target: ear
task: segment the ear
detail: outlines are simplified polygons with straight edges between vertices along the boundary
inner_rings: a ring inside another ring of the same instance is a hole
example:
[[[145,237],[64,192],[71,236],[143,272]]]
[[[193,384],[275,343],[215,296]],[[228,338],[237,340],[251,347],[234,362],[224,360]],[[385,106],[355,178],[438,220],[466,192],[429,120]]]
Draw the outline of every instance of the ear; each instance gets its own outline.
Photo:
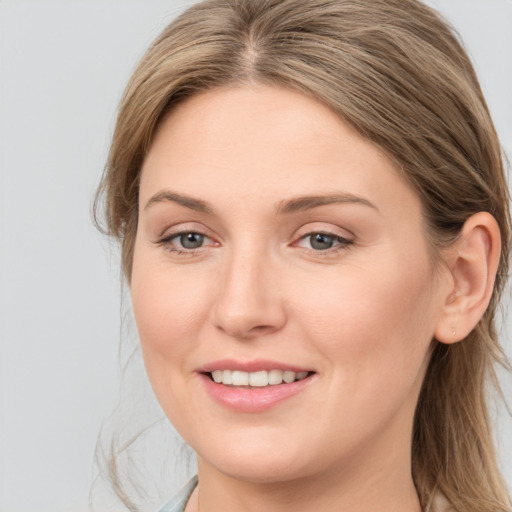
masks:
[[[465,222],[460,236],[448,251],[449,255],[446,260],[452,281],[443,306],[443,310],[436,326],[435,338],[442,343],[453,343],[464,339],[473,329],[482,317],[489,304],[492,294],[501,251],[501,239],[499,227],[493,216],[486,212],[480,212],[472,216]]]

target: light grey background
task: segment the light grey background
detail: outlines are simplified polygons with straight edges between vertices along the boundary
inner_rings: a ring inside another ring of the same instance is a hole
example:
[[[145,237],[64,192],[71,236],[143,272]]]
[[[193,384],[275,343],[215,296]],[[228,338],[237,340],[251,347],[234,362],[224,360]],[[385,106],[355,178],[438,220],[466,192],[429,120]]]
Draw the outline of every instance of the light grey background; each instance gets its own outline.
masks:
[[[103,168],[119,96],[138,58],[163,26],[188,2],[172,0],[0,0],[0,512],[85,512],[92,472],[92,458],[99,426],[116,402],[119,373],[117,359],[120,320],[117,254],[93,229],[89,214],[91,199]],[[498,130],[507,151],[512,155],[512,2],[508,0],[432,0],[459,29],[473,57]],[[500,423],[502,458],[507,480],[512,487],[512,419],[506,417]]]

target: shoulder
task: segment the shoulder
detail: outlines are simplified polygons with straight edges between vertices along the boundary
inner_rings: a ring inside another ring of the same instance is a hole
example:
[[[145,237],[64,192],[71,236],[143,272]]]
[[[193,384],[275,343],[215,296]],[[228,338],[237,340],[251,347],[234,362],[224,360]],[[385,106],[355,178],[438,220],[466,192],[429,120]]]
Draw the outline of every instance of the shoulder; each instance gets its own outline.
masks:
[[[197,485],[198,479],[195,475],[170,501],[168,501],[157,509],[155,512],[184,512],[185,507],[190,496]]]

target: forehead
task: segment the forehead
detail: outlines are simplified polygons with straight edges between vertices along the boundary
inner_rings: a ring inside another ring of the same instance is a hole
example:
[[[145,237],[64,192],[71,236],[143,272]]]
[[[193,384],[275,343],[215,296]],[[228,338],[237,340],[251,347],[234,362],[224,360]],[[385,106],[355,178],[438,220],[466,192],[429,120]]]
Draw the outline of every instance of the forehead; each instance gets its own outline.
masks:
[[[285,88],[258,86],[215,90],[195,96],[181,104],[165,118],[157,131],[143,166],[140,195],[142,205],[159,189],[170,188],[179,192],[190,193],[209,201],[232,201],[239,197],[243,201],[278,201],[288,196],[319,192],[325,193],[343,191],[351,194],[369,196],[383,203],[394,203],[399,192],[403,197],[399,198],[405,208],[418,207],[418,200],[400,175],[396,165],[376,146],[362,137],[326,106],[303,94]]]

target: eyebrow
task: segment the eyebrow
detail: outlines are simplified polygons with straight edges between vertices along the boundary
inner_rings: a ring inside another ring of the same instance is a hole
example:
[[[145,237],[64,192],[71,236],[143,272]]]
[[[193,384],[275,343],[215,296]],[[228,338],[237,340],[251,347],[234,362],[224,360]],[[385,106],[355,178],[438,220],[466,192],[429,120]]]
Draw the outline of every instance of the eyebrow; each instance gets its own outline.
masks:
[[[322,194],[307,196],[302,196],[285,201],[280,202],[277,209],[277,214],[288,214],[307,210],[326,205],[335,204],[359,204],[373,209],[379,211],[377,207],[367,199],[347,193],[331,193],[327,194]]]
[[[277,206],[276,211],[277,215],[284,215],[312,209],[322,206],[333,204],[359,204],[373,209],[379,211],[377,207],[367,199],[347,193],[329,193],[306,196],[301,196],[287,200],[280,201]],[[146,210],[155,204],[163,202],[172,202],[201,213],[210,214],[214,213],[213,208],[205,201],[182,194],[174,192],[168,190],[164,190],[156,194],[149,199],[143,209]]]
[[[144,207],[144,211],[153,205],[162,202],[173,202],[190,209],[202,213],[210,214],[213,213],[213,209],[204,201],[185,195],[169,191],[161,191],[150,198]]]

